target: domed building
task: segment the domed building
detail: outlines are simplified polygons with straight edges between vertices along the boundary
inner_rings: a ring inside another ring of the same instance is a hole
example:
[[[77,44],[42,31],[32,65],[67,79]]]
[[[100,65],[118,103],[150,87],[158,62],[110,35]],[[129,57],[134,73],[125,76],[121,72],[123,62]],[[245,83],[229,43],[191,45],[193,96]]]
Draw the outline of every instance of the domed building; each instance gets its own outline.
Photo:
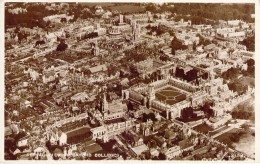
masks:
[[[109,38],[112,39],[120,39],[121,37],[122,36],[120,31],[118,27],[114,26],[113,26],[108,30]]]

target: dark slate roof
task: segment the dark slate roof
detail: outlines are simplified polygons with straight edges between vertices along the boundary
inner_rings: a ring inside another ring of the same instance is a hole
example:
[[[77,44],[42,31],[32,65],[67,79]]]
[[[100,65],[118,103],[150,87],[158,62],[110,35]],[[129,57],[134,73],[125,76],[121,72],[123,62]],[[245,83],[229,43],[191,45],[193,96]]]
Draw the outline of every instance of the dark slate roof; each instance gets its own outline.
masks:
[[[90,140],[84,143],[84,151],[86,151],[88,153],[95,153],[99,151],[103,150],[101,146],[96,143],[95,141],[91,140]]]
[[[75,130],[68,131],[66,134],[67,134],[67,138],[72,137],[79,136],[87,133],[90,132],[90,128],[88,127],[81,127],[83,128],[79,128]]]

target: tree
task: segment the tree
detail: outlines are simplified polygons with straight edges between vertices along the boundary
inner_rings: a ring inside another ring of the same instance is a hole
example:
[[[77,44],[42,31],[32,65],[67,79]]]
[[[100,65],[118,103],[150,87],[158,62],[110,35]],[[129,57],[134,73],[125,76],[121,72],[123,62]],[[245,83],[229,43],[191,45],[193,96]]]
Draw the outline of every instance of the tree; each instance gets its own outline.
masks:
[[[110,140],[108,141],[110,142],[105,143],[101,142],[101,145],[103,149],[108,151],[112,151],[113,147],[116,143],[116,140],[112,139]]]
[[[20,32],[18,34],[18,41],[20,44],[22,40],[27,38],[27,35],[23,34]]]
[[[238,93],[240,95],[246,92],[247,90],[247,86],[242,84],[238,82],[233,82],[228,84],[229,89],[233,91]]]
[[[247,73],[248,72],[250,76],[254,77],[255,75],[255,66],[250,66],[252,67],[248,67]]]
[[[62,42],[63,43],[60,43],[57,47],[56,51],[63,51],[67,49],[68,45]]]
[[[63,22],[67,22],[67,19],[65,18],[61,18],[61,20],[59,21]]]
[[[166,160],[166,158],[165,154],[164,154],[160,152],[158,158],[160,160]]]
[[[112,66],[108,67],[107,73],[108,71],[108,76],[112,76],[110,75],[114,76],[116,73],[117,72],[116,67]]]
[[[202,76],[203,79],[208,79],[208,73],[206,71]]]
[[[131,73],[136,75],[137,77],[139,74],[136,67],[134,66],[130,66],[130,71]]]
[[[238,43],[245,45],[246,46],[248,51],[253,51],[254,53],[255,49],[255,34],[252,36],[247,38],[240,42]]]
[[[208,117],[210,117],[214,116],[214,112],[212,108],[211,110],[211,105],[213,105],[209,102],[205,102],[205,103],[201,108],[201,109],[203,112],[208,114]]]
[[[255,63],[254,59],[251,59],[247,60],[247,64],[250,68],[251,67],[255,65]]]
[[[231,67],[233,68],[228,69],[226,72],[222,73],[222,77],[225,79],[232,79],[237,77],[239,73],[239,69],[235,68]]]
[[[195,42],[193,42],[193,51],[196,51],[196,48],[197,46]]]
[[[93,32],[91,33],[90,33],[86,35],[85,35],[84,39],[86,39],[98,37],[98,33],[97,32]]]
[[[207,39],[206,39],[199,34],[198,33],[199,40],[199,44],[197,45],[201,45],[206,46],[212,43],[211,42],[211,41]]]
[[[158,19],[158,16],[156,14],[152,17],[155,19]]]
[[[146,29],[149,30],[151,29],[151,25],[150,24],[146,26]]]
[[[147,121],[149,118],[149,116],[145,113],[143,113],[143,122],[147,122]]]
[[[175,76],[177,77],[184,78],[185,76],[184,70],[180,68],[177,67],[176,69]]]
[[[199,72],[195,69],[191,69],[193,70],[188,71],[185,77],[185,80],[189,81],[193,81],[194,80],[197,78],[197,72]]]
[[[46,43],[45,42],[44,40],[43,40],[39,41],[36,41],[35,46],[41,45]]]
[[[181,115],[183,119],[184,120],[188,118],[192,117],[193,113],[193,108],[189,107],[188,108],[184,108],[181,112]]]
[[[177,50],[181,50],[179,49],[184,50],[188,48],[187,46],[182,44],[182,42],[178,40],[176,36],[174,34],[174,37],[171,43],[172,53],[174,56],[176,51]]]
[[[122,155],[123,159],[126,160],[127,159],[127,155],[126,152],[123,152],[119,154]]]
[[[158,26],[158,28],[156,30],[157,36],[159,36],[165,33],[165,31],[160,27],[162,26]]]
[[[160,60],[165,61],[170,61],[170,57],[167,55],[161,55],[160,58]]]
[[[157,121],[157,120],[154,113],[149,113],[148,116],[148,118],[152,120],[153,121]]]
[[[133,105],[131,101],[129,101],[129,103],[127,105],[128,110],[130,111],[134,110]]]

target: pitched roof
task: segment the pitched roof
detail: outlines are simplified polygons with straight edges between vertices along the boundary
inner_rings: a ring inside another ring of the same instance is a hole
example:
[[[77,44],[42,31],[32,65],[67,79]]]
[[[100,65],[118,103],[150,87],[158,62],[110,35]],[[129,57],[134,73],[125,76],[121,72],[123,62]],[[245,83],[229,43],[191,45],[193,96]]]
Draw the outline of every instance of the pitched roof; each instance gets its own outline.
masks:
[[[213,44],[210,44],[204,47],[206,49],[211,49],[215,47],[217,45]]]
[[[96,143],[95,141],[91,140],[89,142],[88,140],[85,144],[84,151],[86,151],[88,153],[93,153],[103,150],[101,146]]]
[[[90,72],[93,73],[99,72],[102,71],[106,71],[107,70],[107,66],[104,64],[102,65],[101,65],[89,68]]]
[[[207,150],[208,150],[210,146],[208,145],[207,145],[203,147],[195,150],[192,152],[192,155],[199,154],[207,152]]]
[[[126,109],[127,109],[127,105],[122,103],[123,102],[119,102],[115,101],[115,102],[108,104],[108,108],[111,113],[115,113],[120,112]]]
[[[80,128],[66,132],[67,136],[67,138],[72,137],[73,137],[85,134],[89,132],[90,132],[90,128],[88,127],[82,127]]]
[[[129,79],[128,78],[124,78],[121,82],[121,85],[127,85],[129,83]]]
[[[75,100],[79,100],[83,98],[89,98],[89,97],[86,92],[82,92],[78,93],[72,96],[71,99]]]

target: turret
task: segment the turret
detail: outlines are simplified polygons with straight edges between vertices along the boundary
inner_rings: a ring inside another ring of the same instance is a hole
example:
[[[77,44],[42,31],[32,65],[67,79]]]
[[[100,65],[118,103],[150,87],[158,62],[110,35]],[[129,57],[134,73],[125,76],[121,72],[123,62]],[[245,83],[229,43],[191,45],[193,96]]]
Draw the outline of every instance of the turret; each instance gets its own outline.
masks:
[[[154,86],[150,84],[148,87],[149,94],[150,100],[151,100],[155,99],[155,95]]]

